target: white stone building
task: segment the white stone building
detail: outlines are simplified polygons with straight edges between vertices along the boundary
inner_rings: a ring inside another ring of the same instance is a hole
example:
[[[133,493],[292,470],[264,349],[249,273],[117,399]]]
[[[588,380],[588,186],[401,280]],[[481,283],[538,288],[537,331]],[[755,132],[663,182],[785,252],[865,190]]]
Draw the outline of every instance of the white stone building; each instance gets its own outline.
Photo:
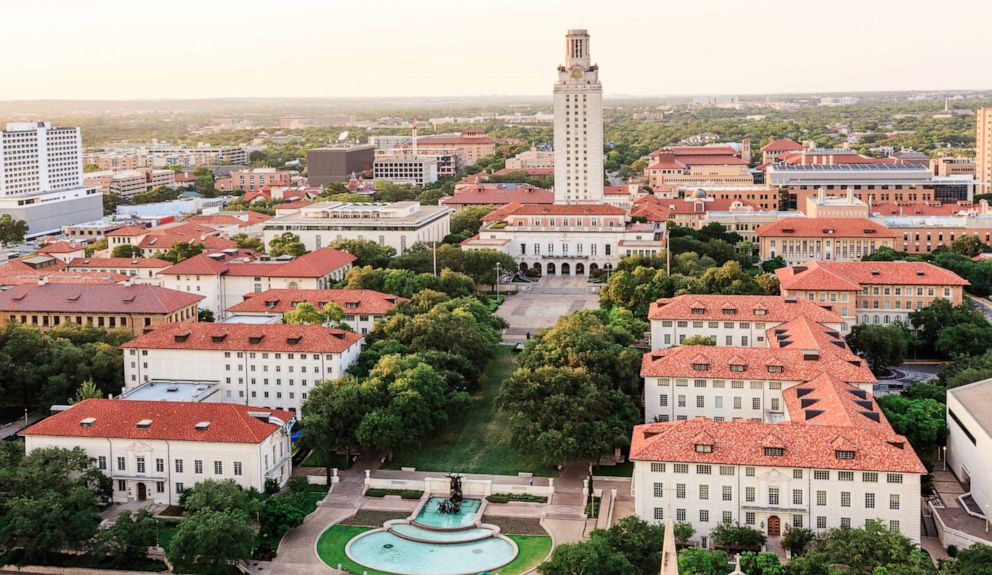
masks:
[[[292,472],[290,430],[295,421],[293,414],[283,411],[265,411],[228,403],[201,403],[89,399],[45,419],[21,432],[28,453],[45,447],[82,448],[113,482],[113,502],[118,503],[150,501],[158,504],[177,505],[183,491],[204,480],[232,480],[246,489],[264,490],[266,480],[271,479],[284,486]]]
[[[164,326],[124,343],[125,391],[151,381],[181,381],[220,385],[221,401],[298,413],[310,390],[320,381],[340,377],[357,358],[364,340],[360,334],[314,325],[211,323],[187,323]]]
[[[984,515],[992,511],[992,420],[992,380],[985,380],[947,390],[947,415],[948,437],[946,455],[948,468],[960,481],[973,503],[972,514]]]
[[[581,203],[602,203],[604,184],[602,89],[598,76],[598,66],[591,63],[590,37],[586,30],[568,30],[566,38],[566,63],[558,67],[558,79],[554,87],[554,158],[556,203],[568,204]]]
[[[441,206],[423,206],[413,200],[404,202],[360,204],[337,202],[322,202],[301,207],[298,212],[273,218],[263,224],[263,233],[266,244],[273,238],[288,231],[298,235],[308,249],[315,250],[341,239],[351,239],[366,240],[393,247],[399,255],[418,242],[441,242],[450,232],[450,217],[453,209]]]
[[[271,289],[326,289],[344,278],[356,258],[350,254],[331,248],[321,248],[293,259],[262,257],[244,250],[232,249],[197,255],[158,272],[157,276],[165,287],[205,296],[200,308],[212,311],[216,320],[226,317],[228,308],[240,302],[247,294],[258,293]]]
[[[82,142],[80,128],[53,127],[47,122],[7,123],[5,130],[0,131],[0,214],[8,214],[29,224],[28,237],[59,232],[62,227],[98,219],[103,213],[102,196],[95,187],[86,187],[83,183]]]

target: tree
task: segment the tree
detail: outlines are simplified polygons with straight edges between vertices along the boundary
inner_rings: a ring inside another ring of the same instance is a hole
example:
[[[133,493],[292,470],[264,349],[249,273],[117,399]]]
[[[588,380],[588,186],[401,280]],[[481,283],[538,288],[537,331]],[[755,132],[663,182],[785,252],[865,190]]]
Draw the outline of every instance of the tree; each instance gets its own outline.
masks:
[[[195,244],[184,242],[179,242],[174,244],[163,254],[159,256],[162,259],[174,263],[174,264],[185,260],[189,258],[202,253],[204,249],[202,244]]]
[[[783,575],[784,570],[779,560],[778,555],[772,552],[755,552],[749,551],[741,554],[740,560],[741,570],[748,575]]]
[[[396,256],[396,252],[395,248],[369,240],[349,239],[341,239],[330,245],[333,248],[344,251],[356,257],[355,266],[370,266],[374,268],[384,268],[388,267],[392,259]]]
[[[992,547],[977,543],[959,551],[956,557],[946,562],[940,572],[943,575],[987,575],[990,565],[992,565]]]
[[[108,248],[108,239],[105,237],[97,240],[91,243],[84,249],[84,253],[86,257],[93,257],[94,252],[105,250]]]
[[[852,350],[865,358],[874,373],[879,374],[886,373],[888,367],[901,364],[907,354],[912,335],[905,325],[898,321],[890,325],[868,324],[859,324],[854,326],[846,339]]]
[[[439,277],[428,273],[422,273],[418,274],[407,270],[395,269],[374,269],[370,266],[363,267],[353,267],[346,276],[346,289],[370,289],[408,298],[423,290],[431,290],[443,293],[451,297],[461,297],[475,294],[475,282],[468,276],[448,270],[442,270]]]
[[[259,536],[264,539],[277,537],[285,532],[302,524],[307,513],[303,503],[298,493],[289,492],[269,497],[263,503],[259,516]]]
[[[928,398],[912,399],[898,395],[885,395],[876,399],[896,433],[906,436],[912,446],[922,455],[945,443],[947,437],[946,408],[944,404],[937,400]]]
[[[767,273],[773,273],[777,269],[787,267],[787,265],[784,259],[781,255],[777,255],[769,260],[762,261],[761,266],[762,270]]]
[[[0,247],[5,247],[9,244],[14,243],[18,243],[23,241],[28,231],[28,226],[25,221],[13,218],[10,214],[3,214],[0,218]]]
[[[689,346],[695,345],[710,346],[716,346],[716,337],[714,336],[693,335],[682,341],[680,345]]]
[[[98,532],[94,540],[93,554],[110,559],[111,567],[120,568],[125,568],[142,559],[147,557],[149,547],[157,544],[158,524],[155,518],[148,510],[143,508],[133,514],[129,509],[121,511],[110,528]]]
[[[930,342],[935,345],[944,330],[962,324],[970,324],[983,328],[990,326],[983,316],[970,302],[965,302],[955,307],[949,300],[942,298],[937,298],[924,308],[913,311],[909,315],[910,323],[918,332],[918,340],[922,342]],[[945,343],[949,345],[951,339],[945,339]],[[945,351],[954,351],[949,348]]]
[[[947,357],[958,354],[971,355],[979,355],[992,346],[992,327],[987,324],[983,326],[969,323],[947,326],[941,332],[935,343],[934,347],[937,352]]]
[[[716,547],[730,549],[734,551],[751,550],[759,550],[764,544],[766,540],[765,534],[760,531],[744,525],[721,522],[711,531],[711,536]]]
[[[198,321],[203,322],[210,323],[215,321],[214,314],[212,310],[202,309],[198,309]]]
[[[290,232],[286,232],[270,240],[269,245],[269,255],[276,257],[284,255],[290,255],[296,257],[306,254],[308,251],[298,236]]]
[[[963,235],[951,243],[950,248],[951,252],[971,258],[983,253],[989,252],[990,248],[986,245],[975,235]]]
[[[208,511],[193,514],[180,522],[166,555],[177,573],[202,573],[206,575],[222,575],[229,572],[230,565],[250,558],[256,541],[256,534],[249,515],[239,508],[216,512]]]
[[[300,324],[321,325],[325,323],[326,317],[324,313],[317,310],[310,302],[301,302],[296,305],[293,310],[285,313],[282,319],[283,323],[288,324]]]
[[[303,405],[302,436],[304,443],[316,452],[325,463],[328,477],[330,476],[330,462],[339,450],[345,451],[346,458],[350,460],[351,450],[359,444],[356,431],[369,410],[370,399],[368,395],[371,391],[360,385],[349,375],[337,380],[329,380],[320,382],[312,389]]]
[[[265,245],[261,238],[253,236],[250,236],[244,233],[240,233],[231,236],[230,240],[234,241],[236,246],[241,249],[248,249],[260,253],[265,253]]]
[[[711,551],[691,547],[680,550],[677,561],[679,572],[689,575],[726,575],[734,569],[729,563],[729,558],[726,552],[721,550]]]
[[[695,529],[690,522],[677,522],[673,528],[673,533],[676,540],[679,544],[684,545],[695,535]]]
[[[256,511],[258,507],[256,494],[246,491],[232,479],[220,480],[209,479],[200,482],[184,491],[181,497],[181,502],[185,515],[191,515],[201,512],[217,512],[240,509],[250,512]]]
[[[936,571],[929,556],[898,531],[892,531],[877,522],[868,522],[864,528],[843,527],[830,529],[812,542],[808,553],[800,557],[802,566],[842,564],[847,566],[845,573],[852,575],[877,575],[881,573],[897,573],[911,575],[930,575]],[[827,572],[804,568],[801,573],[825,573]]]
[[[544,575],[635,575],[635,569],[623,555],[611,549],[604,540],[597,539],[584,542],[565,544],[557,546],[552,554],[550,559],[540,566],[540,572]]]
[[[638,575],[654,575],[659,572],[660,564],[660,550],[663,544],[664,532],[664,526],[659,524],[651,524],[634,515],[625,517],[607,529],[596,529],[590,535],[590,540],[601,539],[614,551],[623,555],[634,568],[634,572]]]
[[[120,258],[142,258],[142,251],[138,246],[130,244],[122,244],[114,247],[111,253],[111,257]]]
[[[597,386],[586,368],[550,366],[517,369],[502,385],[498,397],[501,406],[511,414],[511,431],[514,445],[522,451],[531,453],[548,464],[596,458],[628,443],[629,428],[638,420],[639,411],[632,400],[620,390]]]
[[[112,486],[109,478],[95,466],[83,449],[40,448],[22,457],[4,451],[5,466],[0,467],[0,482],[3,486],[0,496],[0,549],[19,548],[23,550],[22,563],[42,561],[66,547],[79,547],[90,540],[96,532],[100,522],[98,505],[109,500]]]
[[[482,224],[481,218],[494,211],[494,206],[490,205],[479,205],[475,206],[467,206],[462,211],[451,216],[450,221],[450,234],[445,239],[445,243],[457,244],[466,239],[478,233]]]
[[[784,547],[790,550],[793,555],[801,555],[816,536],[810,529],[795,527],[791,527],[786,529],[781,542]]]
[[[103,398],[104,396],[103,392],[98,388],[92,379],[89,379],[82,382],[69,404],[76,404],[91,398]]]

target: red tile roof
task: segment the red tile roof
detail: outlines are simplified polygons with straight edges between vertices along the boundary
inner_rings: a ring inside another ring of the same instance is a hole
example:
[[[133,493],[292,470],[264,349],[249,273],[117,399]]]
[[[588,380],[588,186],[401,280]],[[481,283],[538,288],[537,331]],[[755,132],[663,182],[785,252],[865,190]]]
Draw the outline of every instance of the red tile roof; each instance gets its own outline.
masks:
[[[328,353],[341,353],[361,340],[362,336],[356,333],[315,325],[211,323],[198,322],[194,323],[176,323],[163,325],[124,344],[122,348],[149,349],[171,349],[237,351],[262,351]]]
[[[20,285],[0,293],[0,312],[105,313],[169,314],[195,304],[204,298],[203,296],[146,284],[122,285],[100,285],[49,283],[45,285]]]
[[[761,151],[764,152],[769,151],[776,152],[799,151],[804,149],[804,145],[787,138],[782,139],[776,139],[761,147]]]
[[[871,394],[843,382],[827,373],[823,373],[811,380],[784,390],[783,397],[791,421],[811,425],[857,427],[872,430],[887,436],[895,433]]]
[[[522,173],[531,176],[539,176],[554,175],[554,167],[531,167],[529,168],[503,168],[494,172],[494,175],[505,175]]]
[[[489,222],[500,221],[506,218],[506,216],[510,215],[523,206],[523,204],[516,202],[511,202],[480,218],[484,222]]]
[[[512,212],[512,215],[626,215],[625,209],[603,204],[584,204],[566,205],[555,204],[551,205],[523,205]]]
[[[27,273],[47,273],[64,269],[67,265],[59,259],[51,259],[52,264],[37,268],[30,265],[19,259],[13,259],[0,265],[0,277],[11,275],[17,275]]]
[[[731,211],[735,206],[750,207],[754,209],[761,209],[755,204],[746,200],[727,198],[701,200],[687,199],[663,199],[652,195],[638,198],[632,215],[645,217],[652,221],[664,221],[676,215],[692,215],[697,214],[701,216],[709,211]]]
[[[249,250],[238,250],[237,253],[217,252],[200,254],[178,263],[160,272],[169,275],[213,275],[316,278],[323,277],[354,262],[357,258],[349,253],[328,247],[319,249],[290,260],[263,262],[255,259],[255,254]]]
[[[496,140],[487,136],[422,136],[418,138],[418,145],[428,146],[435,145],[463,145],[467,144],[488,145],[493,145],[497,143]],[[400,147],[410,147],[409,143]]]
[[[135,225],[128,225],[108,232],[104,235],[114,237],[128,237],[146,234],[151,230],[148,227]]]
[[[115,438],[139,440],[157,440],[259,444],[286,424],[294,415],[290,412],[264,409],[229,403],[214,403],[96,399],[88,399],[41,421],[22,431],[21,435],[32,436]],[[150,419],[151,425],[139,427],[137,423]],[[268,414],[265,422],[252,414]],[[205,429],[197,430],[197,424],[209,422]],[[89,417],[94,420],[85,426],[81,422]]]
[[[456,190],[454,195],[442,198],[440,203],[444,205],[493,205],[497,206],[516,202],[532,204],[550,204],[554,202],[554,192],[526,184],[513,184],[485,183],[466,186]]]
[[[75,258],[70,261],[67,266],[69,268],[98,268],[102,269],[111,268],[152,269],[165,268],[173,265],[171,262],[156,258],[126,258],[122,257],[100,258],[87,258]]]
[[[652,320],[719,320],[750,321],[776,323],[783,323],[799,317],[805,317],[817,323],[833,323],[840,324],[843,320],[841,316],[820,306],[813,302],[801,298],[790,301],[778,296],[726,295],[707,295],[688,294],[670,298],[660,298],[649,306],[648,318]],[[732,315],[724,314],[724,308],[732,309],[736,312]]]
[[[908,216],[918,215],[923,216],[952,216],[961,213],[978,212],[978,206],[970,202],[964,201],[960,202],[942,203],[938,202],[932,203],[898,203],[892,202],[872,204],[870,210],[872,215],[885,215]]]
[[[874,221],[863,218],[784,218],[775,222],[763,225],[757,230],[758,237],[831,237],[848,238],[852,237],[863,238],[893,238],[899,236],[896,232]]]
[[[712,346],[679,346],[646,353],[642,358],[641,377],[740,379],[756,379],[791,382],[801,382],[810,381],[820,374],[826,372],[847,383],[860,384],[876,383],[876,379],[866,365],[854,365],[847,360],[857,360],[848,350],[839,348],[837,352],[819,352],[814,359],[804,349],[794,348],[728,347]],[[732,368],[731,365],[744,365],[743,371]],[[769,371],[769,366],[776,368],[781,365],[781,371]],[[706,369],[698,370],[694,366],[706,365]]]
[[[653,461],[823,469],[857,470],[914,473],[926,473],[926,469],[902,435],[882,435],[877,431],[856,427],[809,425],[801,423],[763,423],[746,421],[718,422],[702,418],[696,418],[691,420],[639,425],[634,428],[630,455],[631,459],[637,461]],[[694,440],[701,434],[706,434],[713,447],[709,452],[696,451]],[[837,446],[856,452],[853,459],[837,459]],[[783,456],[766,455],[767,446],[784,447]]]
[[[384,315],[398,303],[409,300],[401,297],[372,290],[358,289],[270,289],[263,292],[246,294],[244,301],[227,309],[232,313],[285,313],[293,310],[298,303],[307,302],[321,310],[328,302],[336,303],[348,314]]]
[[[8,274],[0,275],[0,286],[4,287],[22,285],[37,285],[43,279],[50,283],[77,284],[114,284],[126,281],[128,276],[113,272],[58,271],[50,271],[46,268],[45,270],[38,270],[16,274]]]
[[[970,285],[968,281],[949,270],[924,262],[895,261],[891,262],[837,262],[817,261],[798,266],[785,267],[775,270],[782,289],[797,290],[836,290],[859,291],[863,285],[918,285],[963,286]]]
[[[86,246],[74,244],[66,241],[58,241],[38,249],[38,253],[47,254],[60,254],[71,253],[79,251],[84,251],[85,247]]]
[[[252,211],[244,211],[237,214],[222,214],[200,215],[189,218],[186,222],[197,224],[212,225],[236,225],[239,227],[245,227],[271,220],[272,216]]]

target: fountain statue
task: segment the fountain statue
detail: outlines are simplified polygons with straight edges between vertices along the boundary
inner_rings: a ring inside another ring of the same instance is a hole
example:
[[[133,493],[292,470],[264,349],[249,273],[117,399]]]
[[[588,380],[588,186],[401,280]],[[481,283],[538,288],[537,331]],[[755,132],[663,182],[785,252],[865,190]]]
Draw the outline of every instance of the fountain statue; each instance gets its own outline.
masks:
[[[460,505],[463,498],[461,484],[461,477],[458,473],[449,475],[450,483],[450,489],[449,498],[439,502],[438,507],[438,512],[444,514],[455,514],[460,513]]]

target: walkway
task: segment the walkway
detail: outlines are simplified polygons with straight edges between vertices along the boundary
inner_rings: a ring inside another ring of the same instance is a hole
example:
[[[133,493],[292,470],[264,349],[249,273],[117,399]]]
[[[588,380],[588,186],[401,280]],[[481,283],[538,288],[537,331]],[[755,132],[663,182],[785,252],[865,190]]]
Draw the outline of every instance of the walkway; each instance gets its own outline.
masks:
[[[560,317],[581,309],[598,307],[599,299],[594,287],[586,283],[585,277],[546,277],[533,284],[522,284],[518,293],[507,298],[497,311],[498,315],[508,322],[509,326],[504,332],[503,341],[509,343],[518,343],[526,340],[528,335],[540,329],[552,326]]]
[[[321,534],[329,527],[353,515],[357,509],[319,507],[316,511],[307,516],[302,526],[288,532],[279,544],[277,557],[271,562],[257,562],[262,569],[253,568],[251,573],[262,575],[310,575],[316,573],[336,573],[337,569],[330,569],[316,556],[315,545]]]
[[[5,439],[17,433],[26,427],[24,418],[21,417],[0,427],[0,440]],[[30,425],[44,418],[41,414],[29,414],[27,418],[27,425]]]

